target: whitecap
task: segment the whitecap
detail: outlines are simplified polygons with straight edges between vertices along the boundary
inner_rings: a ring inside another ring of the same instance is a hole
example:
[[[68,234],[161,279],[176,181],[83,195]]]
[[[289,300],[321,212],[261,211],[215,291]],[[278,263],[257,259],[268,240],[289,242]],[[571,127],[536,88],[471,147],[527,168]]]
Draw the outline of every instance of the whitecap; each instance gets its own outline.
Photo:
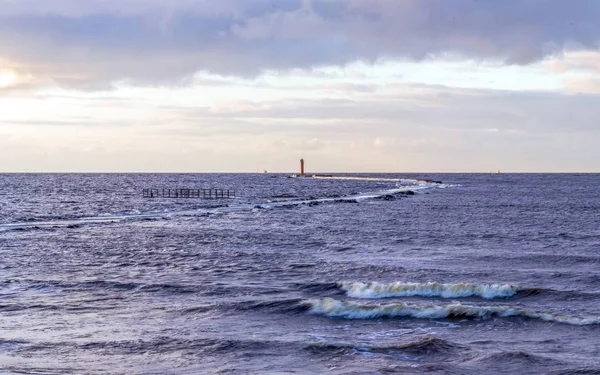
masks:
[[[488,299],[507,297],[513,296],[522,289],[515,285],[503,284],[487,284],[479,285],[468,283],[446,284],[434,282],[422,283],[413,283],[397,282],[388,284],[375,282],[363,283],[365,282],[342,282],[337,284],[349,297],[360,298],[374,298],[407,297],[414,296],[452,298],[477,297]]]
[[[537,312],[513,306],[475,306],[456,303],[444,305],[429,304],[423,305],[412,305],[404,303],[386,304],[368,304],[337,300],[330,297],[303,302],[309,306],[309,312],[318,315],[351,319],[404,318],[439,319],[454,318],[465,318],[476,319],[489,318],[494,316],[501,317],[522,317],[560,323],[576,325],[585,325],[600,324],[600,317],[593,317],[583,318],[558,314],[551,312]]]

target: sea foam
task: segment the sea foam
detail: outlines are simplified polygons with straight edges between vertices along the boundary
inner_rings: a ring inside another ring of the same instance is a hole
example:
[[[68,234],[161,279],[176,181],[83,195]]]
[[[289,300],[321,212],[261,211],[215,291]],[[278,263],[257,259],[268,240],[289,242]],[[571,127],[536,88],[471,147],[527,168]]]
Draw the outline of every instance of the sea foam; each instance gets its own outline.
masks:
[[[341,282],[337,284],[349,297],[360,298],[378,298],[418,296],[427,297],[457,298],[466,297],[480,297],[488,299],[507,297],[513,296],[522,289],[513,285],[503,284],[495,284],[477,285],[468,283],[446,284],[433,282],[425,283],[411,283],[397,282],[388,284],[375,282],[364,283],[362,282]]]
[[[425,305],[411,305],[402,303],[379,305],[342,301],[327,297],[317,300],[305,301],[309,308],[309,312],[313,314],[350,319],[362,319],[393,318],[397,317],[408,318],[433,319],[458,318],[479,319],[489,318],[494,316],[501,317],[523,317],[553,322],[577,325],[585,325],[600,324],[600,317],[582,318],[558,314],[551,312],[537,312],[513,306],[474,306],[457,303],[442,305],[429,304]]]

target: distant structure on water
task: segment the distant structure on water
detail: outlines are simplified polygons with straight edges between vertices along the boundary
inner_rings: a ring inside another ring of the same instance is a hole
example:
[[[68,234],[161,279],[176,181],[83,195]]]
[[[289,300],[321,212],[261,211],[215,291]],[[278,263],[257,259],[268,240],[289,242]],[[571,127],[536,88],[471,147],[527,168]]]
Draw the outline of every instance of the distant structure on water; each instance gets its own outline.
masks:
[[[228,199],[235,198],[235,190],[227,189],[143,189],[143,198],[190,198],[213,199]]]
[[[289,177],[296,178],[301,177],[305,177],[304,168],[304,158],[300,159],[300,174],[293,174]]]
[[[318,178],[329,177],[333,177],[333,175],[329,174],[314,174],[307,176],[305,173],[305,164],[304,159],[300,159],[300,174],[293,174],[288,177],[295,178],[311,178],[309,177]]]
[[[260,174],[264,174],[268,173],[267,170],[257,170],[256,174],[257,173]]]

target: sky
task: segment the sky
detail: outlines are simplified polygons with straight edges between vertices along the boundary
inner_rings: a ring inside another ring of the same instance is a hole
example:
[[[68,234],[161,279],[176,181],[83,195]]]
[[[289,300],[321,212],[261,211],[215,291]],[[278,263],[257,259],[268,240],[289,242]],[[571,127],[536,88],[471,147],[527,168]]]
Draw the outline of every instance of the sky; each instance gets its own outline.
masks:
[[[305,159],[307,172],[540,172],[600,172],[600,1],[592,0],[107,0],[0,0],[0,172],[256,172],[297,172],[300,157]]]

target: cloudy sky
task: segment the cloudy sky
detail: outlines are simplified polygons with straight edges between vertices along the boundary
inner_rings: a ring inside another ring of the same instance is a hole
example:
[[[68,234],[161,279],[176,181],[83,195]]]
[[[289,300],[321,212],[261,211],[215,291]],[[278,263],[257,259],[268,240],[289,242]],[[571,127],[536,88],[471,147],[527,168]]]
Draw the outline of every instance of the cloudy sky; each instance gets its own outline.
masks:
[[[0,0],[0,172],[33,171],[251,172],[261,169],[285,172],[295,171],[300,157],[306,159],[309,172],[423,172],[554,171],[599,172],[600,163],[600,0],[46,0]]]

